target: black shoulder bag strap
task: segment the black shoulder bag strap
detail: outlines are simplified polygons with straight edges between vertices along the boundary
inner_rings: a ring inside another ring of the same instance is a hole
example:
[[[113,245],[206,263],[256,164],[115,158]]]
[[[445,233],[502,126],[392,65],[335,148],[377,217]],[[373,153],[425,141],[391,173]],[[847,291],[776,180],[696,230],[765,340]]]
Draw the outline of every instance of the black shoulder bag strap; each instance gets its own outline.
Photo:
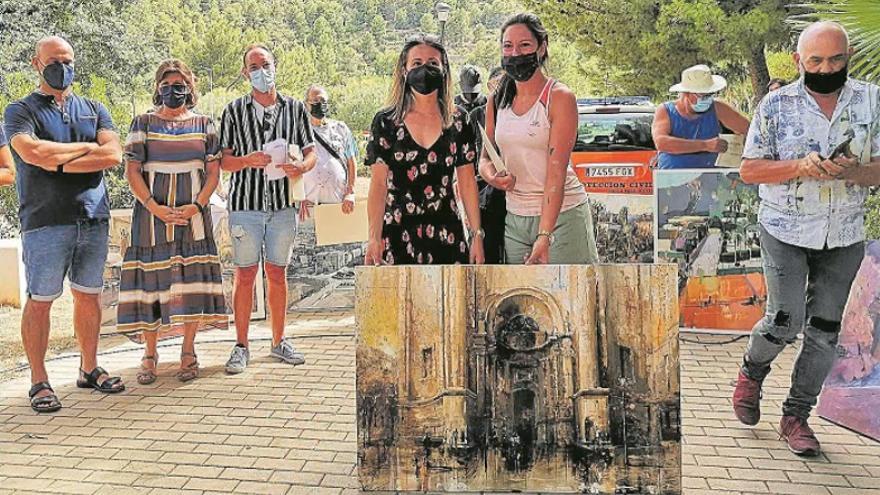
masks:
[[[348,171],[347,160],[341,156],[339,152],[334,148],[317,132],[313,132],[315,138],[321,146],[325,148],[331,155],[341,163],[345,172],[346,176],[346,180],[348,180]]]

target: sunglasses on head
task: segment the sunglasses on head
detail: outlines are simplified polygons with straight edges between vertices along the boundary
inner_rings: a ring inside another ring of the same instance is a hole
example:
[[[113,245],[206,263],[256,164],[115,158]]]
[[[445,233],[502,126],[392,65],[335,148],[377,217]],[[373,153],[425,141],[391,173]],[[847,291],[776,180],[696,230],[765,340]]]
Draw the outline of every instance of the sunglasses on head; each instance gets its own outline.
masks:
[[[177,94],[186,94],[190,93],[188,85],[178,83],[177,84],[169,85],[159,86],[158,91],[161,96],[167,96],[173,92]]]

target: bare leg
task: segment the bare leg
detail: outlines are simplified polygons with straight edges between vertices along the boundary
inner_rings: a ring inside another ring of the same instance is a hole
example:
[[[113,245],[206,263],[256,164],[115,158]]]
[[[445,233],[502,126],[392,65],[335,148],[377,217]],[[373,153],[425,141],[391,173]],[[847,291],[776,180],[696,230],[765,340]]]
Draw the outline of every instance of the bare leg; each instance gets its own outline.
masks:
[[[237,267],[235,274],[233,293],[233,301],[234,319],[236,331],[237,344],[248,348],[248,333],[253,304],[253,292],[255,280],[259,265],[247,267]]]
[[[273,342],[272,347],[277,346],[284,337],[284,329],[286,321],[287,301],[287,292],[286,267],[281,267],[268,263],[265,264],[268,290],[267,292],[268,298],[268,304],[271,322]]]
[[[101,311],[98,295],[84,293],[71,288],[74,300],[74,329],[81,353],[81,367],[86,373],[97,367],[97,353]]]
[[[50,318],[51,301],[35,301],[29,298],[26,302],[21,321],[21,331],[23,347],[26,353],[31,370],[31,383],[33,384],[49,380],[45,366],[45,356],[47,351],[50,325]],[[51,394],[48,390],[42,390],[35,396],[42,397]]]
[[[145,356],[153,356],[156,360],[145,360],[144,363],[150,363],[147,367],[155,370],[158,358],[157,351],[158,332],[154,331],[145,331],[143,335],[145,343]]]
[[[101,313],[100,302],[100,295],[83,293],[75,289],[71,289],[74,300],[74,329],[81,353],[81,368],[86,374],[97,368],[97,352],[100,328]],[[102,384],[110,375],[102,374],[97,377],[97,382]],[[124,387],[121,381],[113,387],[115,388]]]
[[[188,323],[184,325],[184,333],[181,354],[181,360],[180,364],[182,369],[196,360],[195,355],[194,343],[199,323],[195,322],[196,323]],[[188,353],[192,355],[183,356],[183,353]]]

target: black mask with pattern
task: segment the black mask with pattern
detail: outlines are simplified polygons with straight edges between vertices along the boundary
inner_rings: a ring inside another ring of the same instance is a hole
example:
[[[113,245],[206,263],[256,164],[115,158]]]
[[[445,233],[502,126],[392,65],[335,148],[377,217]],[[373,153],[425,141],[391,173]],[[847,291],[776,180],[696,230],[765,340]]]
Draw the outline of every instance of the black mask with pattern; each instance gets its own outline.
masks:
[[[516,81],[521,82],[529,80],[539,68],[541,64],[537,52],[528,54],[513,56],[506,56],[502,58],[502,67],[507,74]]]

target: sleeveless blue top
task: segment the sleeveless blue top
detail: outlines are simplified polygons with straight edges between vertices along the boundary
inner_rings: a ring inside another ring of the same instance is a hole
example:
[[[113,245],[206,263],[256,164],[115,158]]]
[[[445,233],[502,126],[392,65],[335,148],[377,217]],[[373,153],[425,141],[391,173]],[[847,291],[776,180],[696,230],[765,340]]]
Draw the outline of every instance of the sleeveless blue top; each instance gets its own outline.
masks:
[[[709,110],[701,114],[696,119],[690,119],[683,116],[677,111],[674,102],[664,103],[670,122],[671,130],[670,135],[677,138],[697,140],[704,140],[718,137],[722,130],[715,111],[715,104],[713,103]],[[682,154],[672,154],[660,151],[658,159],[658,168],[665,169],[710,168],[714,168],[718,153],[705,152]]]

